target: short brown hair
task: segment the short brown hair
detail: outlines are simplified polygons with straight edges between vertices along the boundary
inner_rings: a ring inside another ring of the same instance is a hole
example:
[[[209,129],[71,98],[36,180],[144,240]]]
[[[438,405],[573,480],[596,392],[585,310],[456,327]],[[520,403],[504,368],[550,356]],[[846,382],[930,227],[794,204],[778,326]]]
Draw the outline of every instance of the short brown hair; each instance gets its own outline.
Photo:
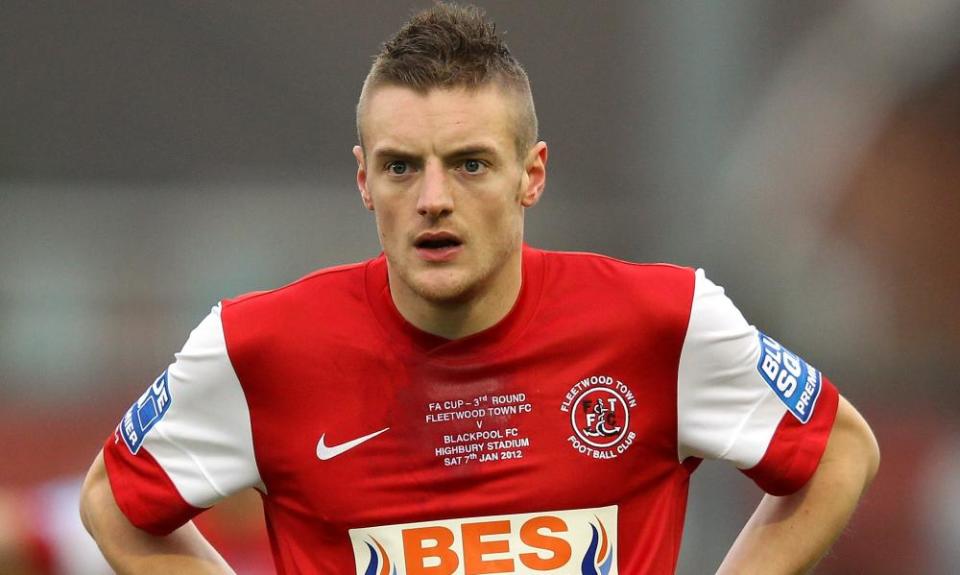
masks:
[[[364,82],[357,108],[357,132],[362,146],[361,116],[366,100],[376,87],[387,85],[407,87],[423,94],[434,88],[461,88],[474,89],[493,83],[517,96],[519,103],[516,116],[515,142],[518,155],[523,156],[536,141],[538,132],[537,121],[529,80],[526,73],[497,33],[495,23],[486,19],[484,11],[476,7],[444,3],[437,3],[432,7],[415,15],[389,40],[384,42]]]

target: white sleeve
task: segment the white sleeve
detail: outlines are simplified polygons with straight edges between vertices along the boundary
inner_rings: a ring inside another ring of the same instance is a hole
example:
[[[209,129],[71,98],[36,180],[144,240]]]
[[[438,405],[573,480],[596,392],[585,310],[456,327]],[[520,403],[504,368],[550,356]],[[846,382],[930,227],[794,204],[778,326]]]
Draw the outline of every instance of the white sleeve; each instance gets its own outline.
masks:
[[[199,508],[208,507],[222,498],[247,487],[264,489],[255,461],[249,411],[245,395],[228,356],[218,304],[191,334],[188,340],[171,365],[131,408],[120,424],[119,433],[124,443],[116,447],[130,452],[124,457],[136,457],[141,448],[150,454],[173,484],[186,503]]]
[[[722,289],[706,278],[702,269],[696,271],[694,294],[688,328],[681,355],[678,373],[678,456],[680,460],[691,457],[727,460],[743,470],[755,466],[764,455],[787,408],[758,370],[761,349],[759,331],[747,322]]]

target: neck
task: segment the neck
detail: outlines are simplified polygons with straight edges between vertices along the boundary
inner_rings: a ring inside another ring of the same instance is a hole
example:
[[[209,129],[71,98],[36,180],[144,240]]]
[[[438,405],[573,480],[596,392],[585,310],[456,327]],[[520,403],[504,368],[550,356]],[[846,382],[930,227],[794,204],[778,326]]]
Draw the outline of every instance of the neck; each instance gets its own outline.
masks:
[[[455,300],[447,301],[428,300],[415,293],[389,273],[391,295],[398,310],[405,320],[423,331],[451,340],[469,336],[493,326],[509,313],[519,296],[522,282],[522,258],[519,250],[516,256],[507,261],[490,285],[476,287],[475,291]]]

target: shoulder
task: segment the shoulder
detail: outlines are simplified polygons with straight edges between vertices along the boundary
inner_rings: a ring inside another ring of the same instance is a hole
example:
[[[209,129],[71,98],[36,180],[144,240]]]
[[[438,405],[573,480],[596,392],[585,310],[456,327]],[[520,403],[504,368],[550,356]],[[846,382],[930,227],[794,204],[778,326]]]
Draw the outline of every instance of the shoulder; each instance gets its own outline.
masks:
[[[298,302],[303,299],[310,299],[318,295],[333,294],[355,290],[363,291],[366,266],[373,260],[366,261],[319,269],[301,278],[283,286],[270,290],[251,292],[222,301],[225,310],[231,308],[247,310],[252,308],[269,307]]]
[[[695,269],[668,263],[656,263],[634,262],[602,254],[587,252],[551,251],[540,250],[550,270],[556,273],[565,274],[587,273],[599,279],[619,280],[625,282],[634,282],[642,280],[657,281],[692,282]]]
[[[367,305],[366,278],[368,265],[378,259],[365,261],[317,270],[289,284],[272,290],[248,293],[222,301],[222,314],[225,331],[237,333],[237,326],[242,325],[259,333],[295,326],[305,321],[322,321],[330,318],[351,317],[359,307],[365,309]]]
[[[663,263],[636,263],[600,254],[579,252],[557,252],[543,251],[545,306],[556,308],[557,313],[567,314],[580,312],[589,315],[592,321],[601,320],[612,326],[621,326],[633,332],[641,325],[646,333],[682,333],[686,328],[693,299],[696,275],[692,268]]]
[[[688,309],[692,298],[695,280],[695,269],[668,263],[646,263],[634,262],[596,253],[543,251],[546,271],[546,281],[551,282],[570,283],[578,289],[609,296],[623,295],[635,301],[662,300],[670,300]]]
[[[222,314],[223,328],[229,348],[235,352],[243,347],[254,344],[259,345],[276,337],[278,343],[321,329],[325,334],[333,329],[355,325],[359,318],[368,315],[368,302],[366,286],[367,267],[373,260],[318,270],[285,286],[271,290],[246,294],[222,301]]]

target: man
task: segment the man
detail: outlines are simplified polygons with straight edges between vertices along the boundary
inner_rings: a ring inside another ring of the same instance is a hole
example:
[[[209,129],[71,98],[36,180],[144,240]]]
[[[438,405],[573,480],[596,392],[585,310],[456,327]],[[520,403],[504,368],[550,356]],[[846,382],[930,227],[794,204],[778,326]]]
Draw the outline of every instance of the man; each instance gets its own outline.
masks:
[[[229,493],[252,486],[261,491],[278,572],[434,575],[497,573],[672,573],[679,548],[689,475],[703,456],[732,462],[769,492],[719,569],[729,573],[796,573],[812,567],[842,529],[878,465],[877,447],[869,427],[820,372],[750,325],[702,272],[672,266],[630,264],[595,255],[548,253],[523,245],[523,212],[538,202],[546,179],[547,145],[536,140],[536,119],[527,76],[478,10],[438,5],[413,18],[382,50],[364,84],[358,107],[357,181],[364,206],[374,212],[384,255],[366,262],[317,272],[287,287],[223,302],[197,327],[176,360],[128,411],[88,474],[81,510],[86,525],[118,572],[211,573],[229,569],[188,520]]]

